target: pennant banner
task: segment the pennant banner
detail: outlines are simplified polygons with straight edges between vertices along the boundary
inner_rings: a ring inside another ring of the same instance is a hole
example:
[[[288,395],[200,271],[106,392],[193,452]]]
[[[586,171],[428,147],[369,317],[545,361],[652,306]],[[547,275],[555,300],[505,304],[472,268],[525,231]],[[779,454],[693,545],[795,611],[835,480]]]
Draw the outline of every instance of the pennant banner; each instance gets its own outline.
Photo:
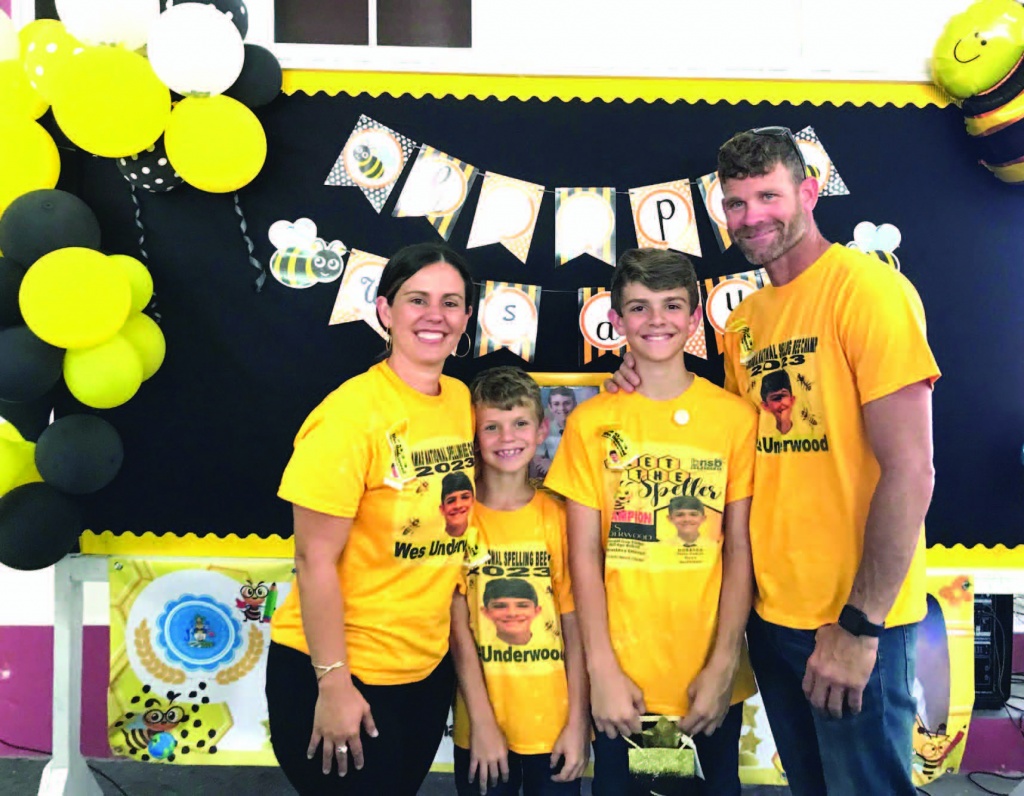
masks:
[[[601,287],[584,287],[579,289],[579,328],[581,336],[581,351],[580,356],[581,364],[587,364],[600,356],[609,353],[620,356],[629,348],[625,337],[618,334],[609,319],[609,312],[611,308],[611,295],[608,289]]]
[[[580,255],[589,254],[613,267],[616,259],[615,224],[615,188],[557,188],[555,192],[555,245],[558,264],[562,265]]]
[[[819,183],[819,196],[832,196],[847,195],[851,193],[839,174],[816,133],[811,126],[807,126],[794,135],[797,140],[811,176],[815,177]]]
[[[344,273],[330,318],[329,325],[333,325],[363,320],[383,338],[387,340],[387,334],[377,319],[375,302],[381,273],[387,262],[387,258],[354,249],[350,253],[347,267]]]
[[[489,172],[485,177],[466,248],[474,248],[499,242],[525,264],[531,243],[544,190],[543,186]]]
[[[694,332],[687,340],[683,350],[686,352],[706,360],[708,358],[707,353],[707,347],[703,315],[701,320]],[[699,284],[697,288],[698,302],[698,306],[703,308],[703,303],[700,291]]]
[[[537,286],[492,281],[488,280],[484,285],[479,304],[475,357],[479,358],[502,348],[507,348],[528,362],[533,362],[536,345],[538,316],[541,298],[541,287]]]
[[[699,180],[699,186],[715,237],[722,252],[728,249],[732,242],[727,226],[723,205],[723,196],[717,173],[713,172],[703,176]]]
[[[701,252],[694,212],[691,188],[688,180],[681,179],[661,184],[628,189],[638,243],[641,248],[671,249],[701,257]]]
[[[724,335],[730,314],[749,294],[771,283],[765,269],[757,269],[737,274],[727,275],[705,280],[706,300],[706,315],[715,332],[717,350],[719,354],[723,353]]]
[[[409,158],[417,146],[416,142],[362,114],[325,181],[325,185],[359,187],[378,213],[380,213]]]
[[[444,239],[448,240],[468,195],[479,172],[476,168],[428,145],[423,145],[404,185],[393,213],[394,217],[425,217]]]
[[[276,765],[270,742],[264,686],[271,617],[290,589],[293,561],[274,559],[227,559],[213,563],[195,559],[113,557],[109,558],[111,662],[108,701],[108,738],[113,753],[140,761],[191,764]]]

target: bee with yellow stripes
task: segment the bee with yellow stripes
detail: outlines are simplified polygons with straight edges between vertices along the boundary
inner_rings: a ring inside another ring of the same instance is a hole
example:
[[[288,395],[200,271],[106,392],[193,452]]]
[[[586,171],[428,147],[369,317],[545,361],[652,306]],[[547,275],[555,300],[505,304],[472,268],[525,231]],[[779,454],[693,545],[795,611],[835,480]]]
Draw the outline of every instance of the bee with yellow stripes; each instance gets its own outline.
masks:
[[[371,180],[379,179],[384,174],[385,168],[384,164],[372,151],[367,145],[358,145],[353,149],[353,154],[360,172],[366,177]]]
[[[312,249],[296,246],[275,251],[270,262],[270,273],[285,286],[300,289],[307,288],[319,282],[330,282],[340,276],[342,271],[342,255],[330,249]]]

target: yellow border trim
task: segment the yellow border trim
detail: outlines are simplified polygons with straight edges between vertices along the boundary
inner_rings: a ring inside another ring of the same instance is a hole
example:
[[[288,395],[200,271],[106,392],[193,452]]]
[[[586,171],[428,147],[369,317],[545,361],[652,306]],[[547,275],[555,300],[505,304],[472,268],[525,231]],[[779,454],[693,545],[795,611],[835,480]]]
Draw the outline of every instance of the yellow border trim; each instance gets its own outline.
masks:
[[[540,387],[556,387],[560,386],[569,387],[593,386],[603,388],[604,382],[612,377],[611,373],[552,372],[551,372],[530,372],[529,374]]]
[[[115,534],[110,531],[97,532],[85,531],[80,540],[82,553],[97,555],[121,555],[177,557],[272,558],[292,558],[294,554],[293,539],[272,535],[266,538],[255,535],[238,536],[234,534],[223,536],[190,533],[182,535],[170,533],[156,534],[152,532]],[[991,548],[979,545],[968,548],[958,544],[948,548],[938,544],[927,549],[927,566],[932,569],[1024,569],[1024,545],[1008,548],[1001,543]],[[590,380],[566,381],[572,377],[595,376],[603,380],[608,374],[538,374],[534,377],[550,375],[557,376],[549,384],[571,386],[585,386]]]
[[[484,99],[492,96],[500,100],[519,99],[606,101],[621,100],[707,102],[793,103],[875,105],[893,104],[899,107],[947,106],[953,101],[934,84],[839,81],[799,81],[645,78],[515,76],[349,71],[286,70],[283,75],[283,91],[288,94],[300,92],[356,95],[365,92],[372,96],[409,94],[417,98],[427,95],[439,98],[451,95],[458,99],[469,97]]]

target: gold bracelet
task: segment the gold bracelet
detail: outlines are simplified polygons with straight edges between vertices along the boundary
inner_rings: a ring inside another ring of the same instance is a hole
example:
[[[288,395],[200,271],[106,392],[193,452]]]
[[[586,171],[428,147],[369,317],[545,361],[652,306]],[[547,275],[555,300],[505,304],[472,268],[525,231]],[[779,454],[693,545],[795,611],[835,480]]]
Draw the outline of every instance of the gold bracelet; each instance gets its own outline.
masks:
[[[334,670],[342,668],[346,665],[345,661],[339,661],[326,665],[311,664],[316,672],[316,676],[317,682],[327,674]]]

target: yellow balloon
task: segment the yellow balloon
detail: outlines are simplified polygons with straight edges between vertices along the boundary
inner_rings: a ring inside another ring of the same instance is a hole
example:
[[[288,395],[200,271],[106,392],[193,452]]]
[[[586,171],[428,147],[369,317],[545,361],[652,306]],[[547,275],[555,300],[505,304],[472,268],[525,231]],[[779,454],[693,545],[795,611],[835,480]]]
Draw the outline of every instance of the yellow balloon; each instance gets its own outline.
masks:
[[[39,23],[52,23],[56,20],[38,20],[23,28],[19,35],[21,40],[22,63],[30,84],[47,102],[53,103],[66,87],[69,78],[68,69],[72,63],[73,55],[83,52],[85,46],[67,32],[63,24],[59,22],[54,25],[43,25]]]
[[[109,409],[123,404],[135,395],[142,382],[143,366],[135,348],[119,334],[99,345],[89,348],[70,350],[65,355],[63,369],[65,382],[72,395],[83,404],[97,409]]]
[[[188,183],[201,190],[216,193],[234,192],[252,181],[261,170],[266,157],[267,147],[266,135],[257,117],[243,104],[227,96],[218,95],[209,97],[186,97],[176,104],[166,131],[165,142],[168,157],[176,172]]]
[[[40,118],[50,105],[31,86],[20,61],[14,59],[0,62],[0,117],[17,118],[32,120]]]
[[[100,46],[87,48],[72,57],[53,109],[57,123],[72,142],[87,152],[106,157],[123,157],[140,152],[156,142],[166,127],[170,113],[170,91],[156,76],[147,60],[140,55],[118,47]]]
[[[135,349],[141,360],[143,371],[142,380],[146,380],[156,373],[164,359],[166,351],[166,344],[164,336],[158,324],[150,317],[141,312],[130,317],[120,332],[120,336],[125,338]]]
[[[142,311],[149,303],[152,297],[154,285],[151,274],[144,264],[136,258],[126,255],[110,255],[108,259],[123,269],[130,285],[131,293],[131,304],[130,313],[137,313]]]
[[[19,303],[26,324],[41,340],[61,348],[87,348],[111,339],[123,325],[128,316],[131,303],[131,291],[128,279],[123,270],[100,252],[78,247],[68,247],[44,255],[30,267],[23,278],[19,293]]]
[[[43,481],[34,463],[35,443],[25,441],[18,435],[16,439],[0,438],[0,496],[19,486],[28,483]]]
[[[32,190],[55,188],[60,172],[60,160],[57,148],[50,134],[34,120],[15,118],[0,118],[0,216],[13,200]]]

